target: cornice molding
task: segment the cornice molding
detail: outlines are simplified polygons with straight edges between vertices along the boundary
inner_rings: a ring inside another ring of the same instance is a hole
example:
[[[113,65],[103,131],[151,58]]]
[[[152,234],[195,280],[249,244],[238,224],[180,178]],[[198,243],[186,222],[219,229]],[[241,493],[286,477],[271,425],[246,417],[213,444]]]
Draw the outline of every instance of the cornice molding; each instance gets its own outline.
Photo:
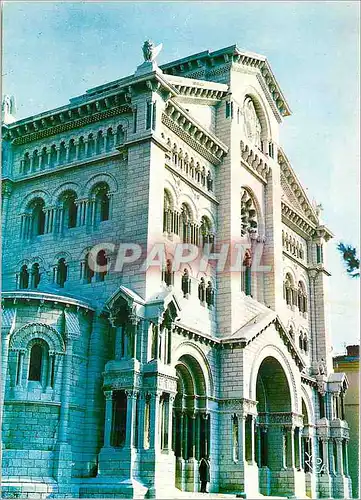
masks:
[[[264,159],[268,159],[265,155],[254,146],[252,147],[247,144],[241,139],[240,144],[241,161],[248,170],[260,180],[264,183],[267,183],[267,177],[270,173],[271,169],[269,165]]]
[[[292,168],[291,165],[282,148],[278,148],[278,164],[280,165],[281,171],[284,177],[297,200],[299,204],[304,212],[303,217],[307,218],[310,222],[317,226],[319,222],[317,215],[314,210],[302,186]]]
[[[283,221],[284,223],[297,232],[301,231],[304,233],[300,235],[307,239],[311,238],[314,236],[317,226],[311,222],[302,214],[293,207],[290,206],[285,200],[281,200],[281,210]]]
[[[228,152],[228,147],[221,142],[218,138],[208,131],[200,124],[195,120],[179,105],[174,101],[168,101],[165,109],[165,113],[162,114],[162,123],[181,138],[192,148],[213,164],[219,165],[224,157]]]
[[[9,129],[5,132],[14,145],[22,145],[33,141],[40,140],[53,135],[61,134],[70,130],[83,127],[90,124],[122,114],[131,113],[131,108],[129,104],[125,104],[120,106],[116,106],[110,109],[94,113],[91,107],[85,106],[79,107],[75,110],[69,109],[66,118],[64,113],[56,114],[49,117],[34,121],[24,125],[20,124]],[[89,113],[88,116],[80,116],[84,113]]]

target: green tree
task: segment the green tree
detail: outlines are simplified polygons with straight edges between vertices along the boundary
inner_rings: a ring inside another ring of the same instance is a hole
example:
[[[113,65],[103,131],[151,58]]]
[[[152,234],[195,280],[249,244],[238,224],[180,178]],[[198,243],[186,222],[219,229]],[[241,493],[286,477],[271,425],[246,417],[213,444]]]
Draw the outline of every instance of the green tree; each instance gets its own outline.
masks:
[[[356,277],[360,277],[360,271],[359,273],[360,265],[360,261],[356,254],[357,254],[356,248],[351,245],[340,242],[337,246],[337,248],[341,255],[343,260],[346,267],[346,270],[349,276],[353,278]]]

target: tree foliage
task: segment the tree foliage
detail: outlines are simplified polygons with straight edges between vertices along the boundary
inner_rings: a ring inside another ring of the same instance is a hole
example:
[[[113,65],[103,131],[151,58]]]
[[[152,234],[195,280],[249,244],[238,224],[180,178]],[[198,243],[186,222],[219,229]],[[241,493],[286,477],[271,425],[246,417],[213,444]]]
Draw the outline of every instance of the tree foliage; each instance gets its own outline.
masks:
[[[352,278],[361,276],[359,271],[360,265],[360,261],[356,254],[357,254],[356,248],[349,244],[345,244],[341,242],[336,246],[338,250],[342,256],[348,275],[352,277]]]

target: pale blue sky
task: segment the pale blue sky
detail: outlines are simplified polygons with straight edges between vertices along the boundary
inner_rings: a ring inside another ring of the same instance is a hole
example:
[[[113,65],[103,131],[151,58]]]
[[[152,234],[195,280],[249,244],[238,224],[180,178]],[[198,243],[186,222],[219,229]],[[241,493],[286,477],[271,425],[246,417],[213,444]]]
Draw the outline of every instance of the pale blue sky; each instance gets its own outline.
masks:
[[[336,237],[328,246],[328,267],[332,274],[329,283],[330,326],[335,352],[341,352],[345,343],[359,342],[359,282],[347,276],[335,247],[339,239],[359,246],[359,55],[359,38],[360,16],[359,2],[271,2],[29,2],[5,2],[3,10],[3,91],[15,95],[20,118],[66,104],[71,97],[81,94],[88,88],[131,74],[142,61],[141,45],[148,37],[164,46],[157,62],[163,63],[207,49],[215,50],[236,43],[241,48],[266,55],[294,114],[285,120],[281,132],[281,143],[311,199],[315,197],[324,206],[324,219]]]

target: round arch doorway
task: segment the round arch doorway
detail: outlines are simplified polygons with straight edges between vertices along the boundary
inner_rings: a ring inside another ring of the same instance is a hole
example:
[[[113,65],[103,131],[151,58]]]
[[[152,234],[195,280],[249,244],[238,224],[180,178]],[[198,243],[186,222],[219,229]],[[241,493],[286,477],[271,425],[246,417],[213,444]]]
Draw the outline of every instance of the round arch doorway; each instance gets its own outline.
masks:
[[[178,379],[177,386],[177,393],[174,404],[173,425],[173,447],[176,459],[175,476],[175,486],[182,491],[199,491],[199,465],[201,458],[209,458],[210,440],[210,416],[207,410],[207,393],[204,373],[199,363],[193,356],[187,354],[180,357],[175,366]]]
[[[272,356],[268,356],[262,362],[258,370],[256,388],[257,411],[255,445],[255,456],[259,471],[259,491],[265,495],[293,495],[295,491],[295,471],[301,467],[301,431],[299,427],[295,426],[293,420],[291,392],[285,371],[280,362]]]

